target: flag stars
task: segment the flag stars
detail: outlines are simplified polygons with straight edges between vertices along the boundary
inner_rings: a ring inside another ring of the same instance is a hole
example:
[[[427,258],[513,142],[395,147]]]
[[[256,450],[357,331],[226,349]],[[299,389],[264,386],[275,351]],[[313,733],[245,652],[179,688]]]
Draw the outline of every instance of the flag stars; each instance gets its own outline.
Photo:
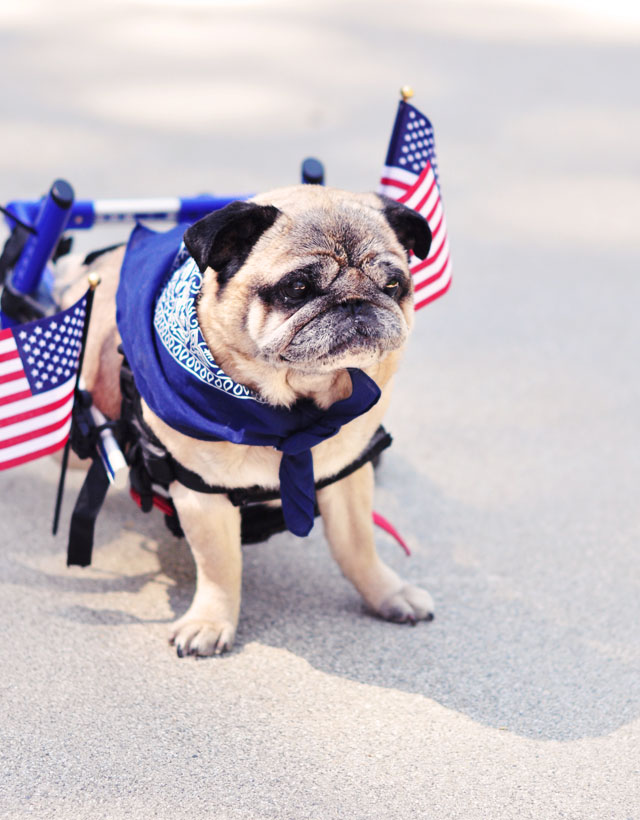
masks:
[[[19,336],[21,339],[25,339],[27,337],[27,333],[25,331],[21,331],[19,334]]]

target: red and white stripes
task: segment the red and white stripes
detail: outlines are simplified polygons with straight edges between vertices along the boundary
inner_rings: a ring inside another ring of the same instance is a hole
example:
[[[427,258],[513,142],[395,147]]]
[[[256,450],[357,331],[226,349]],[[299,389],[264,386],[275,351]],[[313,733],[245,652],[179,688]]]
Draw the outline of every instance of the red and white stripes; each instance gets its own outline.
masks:
[[[415,310],[418,310],[445,293],[450,286],[452,270],[446,224],[439,188],[430,163],[428,162],[419,175],[391,166],[386,166],[382,174],[380,192],[414,209],[426,219],[432,232],[432,242],[428,256],[425,260],[413,258],[409,265],[413,277],[415,297]]]
[[[74,393],[75,376],[53,389],[39,394],[32,394],[11,329],[0,330],[0,470],[9,468],[54,452],[64,446],[69,434]]]

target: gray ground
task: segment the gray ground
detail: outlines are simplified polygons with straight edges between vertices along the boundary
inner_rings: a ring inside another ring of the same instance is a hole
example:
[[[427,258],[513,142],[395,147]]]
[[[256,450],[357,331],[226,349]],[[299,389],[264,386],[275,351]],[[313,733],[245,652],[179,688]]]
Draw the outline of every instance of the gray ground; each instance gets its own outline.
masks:
[[[187,608],[193,588],[193,568],[185,546],[166,532],[159,517],[142,517],[124,494],[110,494],[99,522],[93,567],[65,569],[65,538],[48,535],[58,468],[47,460],[2,474],[1,624],[0,816],[10,818],[391,818],[640,818],[640,648],[638,348],[639,54],[637,25],[517,4],[404,2],[228,3],[34,2],[0,2],[0,200],[40,195],[55,176],[68,176],[80,197],[250,192],[296,181],[301,157],[316,153],[327,165],[329,183],[346,188],[374,188],[401,83],[414,82],[420,105],[435,121],[456,275],[450,294],[420,313],[388,421],[397,441],[381,467],[376,505],[407,535],[415,555],[409,560],[381,533],[380,550],[391,564],[430,589],[438,604],[435,622],[412,629],[371,619],[329,558],[319,526],[305,542],[286,535],[246,550],[244,601],[237,648],[228,658],[207,661],[179,660],[164,642],[168,623]],[[80,237],[81,248],[110,243],[112,233]],[[69,481],[62,532],[81,478]]]

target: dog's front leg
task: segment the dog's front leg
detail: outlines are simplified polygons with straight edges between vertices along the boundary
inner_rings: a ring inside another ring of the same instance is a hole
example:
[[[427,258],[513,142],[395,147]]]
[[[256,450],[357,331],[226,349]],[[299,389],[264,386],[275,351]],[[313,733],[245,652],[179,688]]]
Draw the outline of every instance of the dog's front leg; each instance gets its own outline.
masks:
[[[194,599],[188,610],[172,627],[170,641],[175,644],[178,656],[189,654],[203,656],[219,654],[231,648],[234,639],[240,608],[242,562],[241,552],[240,512],[225,495],[197,493],[175,482],[171,487],[171,494],[184,532],[194,557],[197,573]]]
[[[317,498],[326,534],[332,553],[344,575],[352,582],[369,606],[382,617],[390,621],[414,623],[418,620],[431,620],[433,616],[433,602],[428,592],[404,581],[379,558],[375,547],[372,515],[373,493],[373,469],[370,463],[341,480],[317,492]]]

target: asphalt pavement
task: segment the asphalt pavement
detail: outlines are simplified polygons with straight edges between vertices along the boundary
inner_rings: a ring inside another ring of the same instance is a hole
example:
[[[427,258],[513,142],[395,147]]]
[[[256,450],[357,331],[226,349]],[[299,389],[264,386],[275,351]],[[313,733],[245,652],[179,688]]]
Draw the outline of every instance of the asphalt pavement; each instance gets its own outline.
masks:
[[[245,550],[243,605],[236,648],[222,659],[178,659],[165,640],[169,623],[187,610],[195,574],[187,547],[164,528],[160,515],[139,514],[125,492],[110,492],[98,522],[93,566],[66,569],[64,534],[82,475],[70,474],[59,537],[49,535],[58,468],[50,458],[1,474],[0,516],[5,534],[0,556],[0,818],[86,819],[375,820],[379,818],[637,820],[640,816],[640,421],[639,349],[640,21],[626,3],[554,4],[447,2],[177,2],[1,0],[0,5],[0,201],[40,196],[56,176],[69,179],[80,198],[250,193],[296,182],[305,155],[324,160],[328,184],[355,190],[375,189],[401,85],[409,82],[435,129],[454,266],[451,292],[419,313],[387,421],[396,441],[379,468],[376,507],[402,531],[414,553],[407,559],[386,534],[379,534],[379,551],[394,568],[431,590],[437,617],[412,629],[372,618],[330,558],[319,524],[305,540],[286,534]],[[76,236],[80,250],[111,244],[126,235],[117,227]]]

